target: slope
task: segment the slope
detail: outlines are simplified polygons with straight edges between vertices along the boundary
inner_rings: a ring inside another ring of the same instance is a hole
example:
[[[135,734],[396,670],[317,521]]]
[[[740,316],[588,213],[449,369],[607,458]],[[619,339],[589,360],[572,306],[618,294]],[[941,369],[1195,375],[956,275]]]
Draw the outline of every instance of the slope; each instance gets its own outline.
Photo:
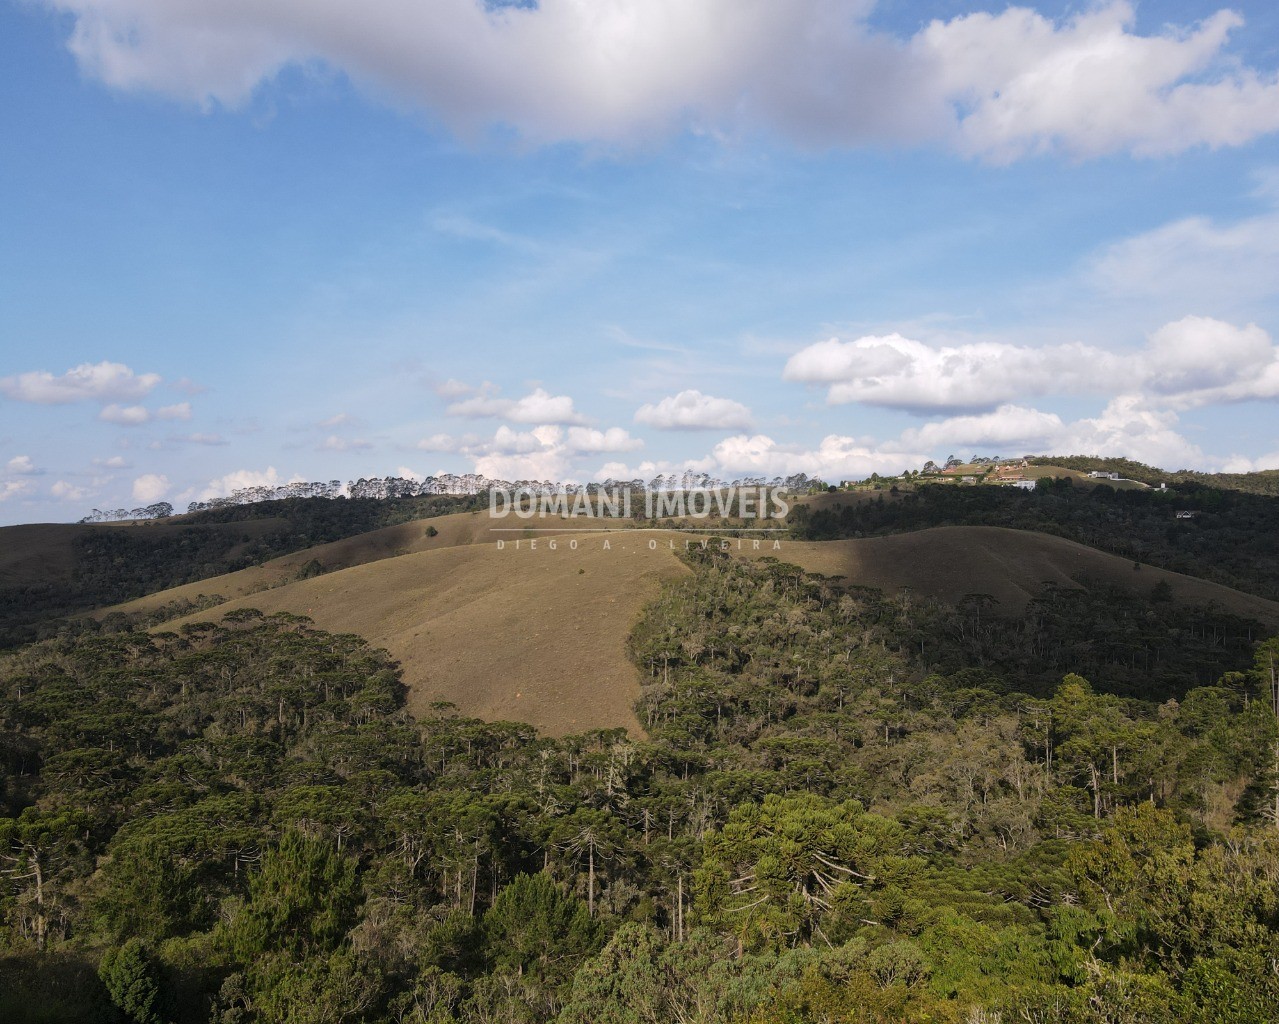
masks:
[[[1000,602],[994,611],[1016,615],[1049,583],[1059,586],[1110,584],[1145,592],[1161,581],[1168,583],[1174,600],[1191,604],[1215,603],[1230,612],[1279,629],[1279,604],[1204,580],[1144,565],[1135,571],[1132,562],[1057,536],[999,527],[954,526],[862,539],[785,543],[781,559],[822,575],[843,577],[846,583],[878,588],[890,593],[908,587],[912,592],[954,603],[973,593],[991,594]]]
[[[268,614],[283,611],[306,615],[328,631],[357,633],[389,651],[402,665],[411,710],[424,710],[437,701],[453,702],[467,715],[528,722],[552,735],[619,726],[640,732],[632,707],[639,694],[640,679],[626,652],[626,640],[642,607],[656,596],[661,581],[687,570],[669,548],[649,549],[647,532],[631,531],[604,537],[588,534],[558,537],[555,551],[542,539],[534,551],[528,544],[461,544],[386,558],[243,597],[163,626],[170,630],[185,621],[214,620],[236,608],[256,608]],[[162,603],[172,592],[154,597]]]

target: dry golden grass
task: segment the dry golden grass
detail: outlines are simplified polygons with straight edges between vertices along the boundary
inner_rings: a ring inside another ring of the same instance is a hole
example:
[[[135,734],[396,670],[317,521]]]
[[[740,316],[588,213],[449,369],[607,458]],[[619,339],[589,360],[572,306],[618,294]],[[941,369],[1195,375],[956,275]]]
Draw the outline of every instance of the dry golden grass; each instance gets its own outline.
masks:
[[[987,593],[999,599],[995,611],[1013,615],[1024,610],[1029,600],[1042,592],[1045,583],[1080,587],[1088,581],[1147,592],[1159,581],[1167,581],[1176,600],[1196,604],[1216,603],[1233,613],[1279,626],[1279,605],[1217,584],[1144,565],[1138,572],[1131,561],[1070,541],[1044,534],[997,527],[955,526],[873,538],[820,542],[784,542],[784,551],[773,555],[812,572],[844,577],[846,583],[878,588],[890,594],[906,586],[913,592],[954,603],[970,593]]]
[[[182,599],[193,600],[202,595],[216,595],[229,599],[256,593],[296,581],[300,569],[312,560],[318,561],[327,570],[337,570],[401,555],[472,543],[487,536],[488,520],[484,514],[459,513],[426,520],[399,524],[278,557],[262,564],[156,593],[103,610],[131,613],[152,611],[169,602]],[[426,536],[430,525],[438,531],[436,537]]]
[[[616,726],[640,733],[633,706],[640,689],[639,674],[627,656],[626,640],[644,605],[656,596],[661,582],[687,570],[668,547],[649,550],[648,539],[670,535],[631,531],[608,534],[566,534],[557,538],[555,551],[544,534],[532,550],[528,540],[508,540],[503,551],[494,542],[438,548],[375,561],[241,598],[193,616],[190,620],[215,620],[234,608],[257,608],[266,613],[285,611],[310,616],[322,629],[357,633],[391,653],[402,665],[411,711],[424,711],[435,701],[452,701],[467,715],[527,722],[552,735]],[[172,591],[155,598],[171,599]]]

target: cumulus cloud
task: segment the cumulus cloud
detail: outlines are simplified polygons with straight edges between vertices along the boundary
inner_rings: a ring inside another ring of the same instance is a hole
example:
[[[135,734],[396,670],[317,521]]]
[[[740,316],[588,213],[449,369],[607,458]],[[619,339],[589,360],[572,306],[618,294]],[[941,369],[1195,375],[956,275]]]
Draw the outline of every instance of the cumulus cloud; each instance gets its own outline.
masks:
[[[1039,448],[1051,447],[1053,439],[1061,437],[1066,426],[1057,414],[1010,404],[1002,406],[992,413],[959,416],[927,423],[920,427],[906,430],[901,436],[901,444],[918,451],[936,452],[943,448],[963,448],[983,446],[998,448],[1011,448],[1019,453]]]
[[[156,419],[167,420],[180,420],[185,421],[190,419],[192,413],[190,401],[180,403],[158,408],[155,413]]]
[[[10,480],[6,481],[0,481],[0,503],[26,493],[30,490],[30,482],[23,480]]]
[[[1178,407],[1279,397],[1279,353],[1267,332],[1252,323],[1242,328],[1212,318],[1189,316],[1162,327],[1151,335],[1144,354],[1146,386]]]
[[[1016,405],[1005,405],[992,412],[978,415],[963,415],[933,421],[904,431],[899,438],[882,446],[884,450],[914,450],[936,457],[968,448],[984,448],[989,452],[1018,455],[1036,452],[1127,457],[1150,464],[1173,468],[1206,465],[1204,453],[1177,431],[1179,417],[1175,411],[1151,407],[1142,395],[1122,395],[1111,400],[1098,415],[1065,422],[1058,414]]]
[[[567,396],[553,396],[540,387],[520,399],[503,399],[488,390],[449,405],[446,410],[449,415],[467,418],[500,418],[519,423],[532,424],[585,424],[587,420],[574,409],[572,397]]]
[[[305,478],[295,475],[286,479],[271,465],[264,471],[259,471],[244,469],[237,470],[210,481],[198,494],[199,500],[209,500],[215,498],[228,496],[235,491],[247,488],[261,486],[276,486],[289,482],[300,482]],[[192,496],[193,492],[183,492],[182,499],[187,500]]]
[[[18,475],[34,475],[40,472],[28,455],[17,455],[10,459],[6,464],[7,472]]]
[[[623,428],[614,427],[603,430],[575,426],[564,428],[555,424],[543,424],[527,431],[519,431],[502,424],[491,439],[461,446],[459,450],[474,460],[475,471],[486,476],[507,479],[546,479],[567,482],[577,479],[576,462],[581,456],[632,451],[643,447],[643,441],[633,437]]]
[[[613,427],[603,431],[594,428],[572,427],[567,431],[566,444],[575,453],[588,454],[630,452],[644,447],[643,439],[632,437],[624,428]]]
[[[997,15],[978,13],[928,25],[911,43],[940,77],[941,92],[961,106],[955,126],[961,150],[999,162],[1060,149],[1083,158],[1127,149],[1139,156],[1161,156],[1194,146],[1229,147],[1279,129],[1279,85],[1275,75],[1228,63],[1223,54],[1230,34],[1244,25],[1239,14],[1222,9],[1190,29],[1167,28],[1157,36],[1134,34],[1134,4],[1113,1],[1057,24],[1027,8],[1010,8]]]
[[[712,457],[721,474],[727,476],[783,476],[801,472],[825,479],[863,478],[873,473],[897,473],[921,464],[926,458],[922,453],[899,450],[896,445],[878,445],[872,441],[834,434],[824,437],[815,449],[780,443],[764,434],[750,435],[741,434],[726,438],[713,448]]]
[[[542,0],[535,5],[439,0],[427,6],[402,0],[374,0],[358,5],[281,0],[216,5],[193,0],[44,0],[49,7],[74,16],[70,47],[84,69],[115,88],[156,91],[200,104],[242,105],[260,85],[291,65],[323,62],[375,91],[422,107],[465,133],[500,124],[535,142],[578,141],[632,142],[689,126],[705,131],[778,130],[819,145],[936,141],[994,162],[1055,150],[1087,157],[1122,150],[1154,156],[1197,146],[1234,146],[1279,128],[1279,85],[1273,72],[1247,67],[1229,51],[1229,36],[1242,28],[1240,16],[1223,10],[1194,25],[1138,35],[1131,2],[1112,0],[1057,22],[1024,7],[933,22],[908,38],[870,29],[871,0]]]
[[[116,455],[105,459],[97,458],[93,460],[94,465],[101,466],[110,469],[117,469],[128,468],[130,464],[124,457]]]
[[[1033,347],[986,341],[934,347],[896,334],[865,337],[846,342],[835,338],[810,345],[793,355],[782,370],[784,379],[827,386],[827,401],[833,405],[853,402],[923,412],[991,410],[1036,396],[1076,394],[1112,395],[1123,390],[1147,395],[1152,404],[1174,408],[1279,397],[1279,351],[1268,334],[1253,323],[1242,328],[1214,318],[1189,316],[1153,331],[1142,349],[1131,353],[1114,353],[1079,343]]]
[[[415,447],[420,450],[430,452],[456,452],[466,444],[466,440],[446,433],[437,433],[421,439],[417,442]]]
[[[123,406],[116,404],[109,404],[100,410],[98,418],[102,421],[124,426],[137,426],[149,422],[152,414],[144,407],[139,405],[129,406]]]
[[[75,502],[83,501],[90,493],[88,489],[67,482],[63,480],[57,480],[49,489],[52,496],[62,501]]]
[[[170,485],[167,476],[160,474],[145,474],[133,480],[132,495],[134,501],[144,505],[151,504],[159,501],[168,493]]]
[[[0,393],[13,400],[41,404],[67,404],[82,401],[130,401],[144,397],[161,382],[159,374],[137,374],[126,365],[105,361],[97,364],[81,364],[57,376],[47,371],[36,371],[0,378]]]
[[[935,347],[895,334],[868,336],[845,342],[835,337],[806,347],[788,360],[782,373],[786,380],[828,385],[827,399],[832,405],[853,402],[918,411],[972,409],[989,409],[1023,396],[1087,392],[1111,386],[1123,360],[1103,350],[1078,343],[1037,348],[990,341]]]
[[[676,395],[665,397],[655,404],[645,404],[637,410],[634,417],[637,422],[662,430],[699,429],[742,430],[752,426],[752,414],[745,405],[730,399],[713,397],[696,390],[685,390]]]

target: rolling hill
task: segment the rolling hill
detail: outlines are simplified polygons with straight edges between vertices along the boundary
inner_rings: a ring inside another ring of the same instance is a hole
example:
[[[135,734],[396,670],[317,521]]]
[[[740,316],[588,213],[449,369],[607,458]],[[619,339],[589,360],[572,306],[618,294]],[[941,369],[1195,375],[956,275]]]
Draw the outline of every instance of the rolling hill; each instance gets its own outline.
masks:
[[[1279,604],[1222,585],[1143,564],[1139,571],[1133,570],[1133,562],[1066,539],[1041,533],[997,527],[953,526],[861,539],[806,542],[786,541],[782,560],[800,565],[808,571],[843,578],[847,583],[875,587],[891,593],[902,588],[953,603],[972,593],[990,594],[1000,601],[995,613],[1016,614],[1049,583],[1059,586],[1115,585],[1147,593],[1159,581],[1167,582],[1175,600],[1193,604],[1216,603],[1228,611],[1279,628]]]
[[[640,732],[632,707],[639,694],[640,676],[626,655],[626,639],[644,604],[656,596],[660,581],[687,570],[668,548],[649,549],[644,531],[609,536],[609,551],[599,535],[563,535],[554,552],[541,540],[537,550],[482,544],[458,544],[383,558],[236,599],[165,626],[170,629],[184,621],[216,620],[230,610],[254,607],[268,614],[283,611],[306,615],[327,631],[357,633],[389,651],[402,665],[411,711],[441,700],[455,703],[466,715],[528,722],[553,735],[617,726]],[[206,593],[218,591],[219,579],[203,583]],[[164,604],[173,594],[167,591],[148,600]],[[578,551],[567,550],[571,540],[579,541]]]
[[[435,700],[455,703],[466,715],[529,722],[553,736],[606,726],[640,730],[631,707],[639,693],[640,677],[626,655],[626,639],[643,606],[656,594],[660,582],[687,571],[670,546],[684,537],[645,529],[608,534],[610,550],[603,550],[604,534],[563,534],[552,552],[545,537],[530,551],[527,539],[499,550],[488,534],[486,517],[464,514],[433,519],[438,535],[427,538],[423,522],[405,524],[301,552],[251,569],[156,594],[111,610],[143,612],[178,598],[217,593],[232,600],[158,628],[171,629],[185,621],[212,621],[239,607],[306,615],[326,630],[357,633],[391,653],[402,665],[411,709],[427,709]],[[1211,604],[1279,630],[1279,605],[1212,583],[1147,566],[1135,571],[1131,562],[1061,538],[997,527],[943,527],[886,537],[820,542],[784,541],[779,553],[766,543],[750,557],[772,556],[821,574],[891,593],[902,589],[954,603],[973,592],[996,597],[995,614],[1016,615],[1049,583],[1059,586],[1117,585],[1144,593],[1166,581],[1175,601]],[[299,569],[313,558],[333,571],[307,579],[295,579]]]

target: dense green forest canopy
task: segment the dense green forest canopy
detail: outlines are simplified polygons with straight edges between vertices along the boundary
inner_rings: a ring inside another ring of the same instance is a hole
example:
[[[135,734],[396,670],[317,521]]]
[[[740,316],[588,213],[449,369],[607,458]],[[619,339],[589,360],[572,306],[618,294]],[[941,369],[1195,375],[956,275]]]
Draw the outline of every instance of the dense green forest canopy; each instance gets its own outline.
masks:
[[[1046,593],[1022,623],[991,618],[978,594],[958,609],[836,586],[778,561],[749,564],[694,550],[688,575],[666,586],[632,634],[632,654],[646,681],[639,706],[646,740],[616,730],[550,741],[526,726],[461,719],[444,706],[417,721],[406,715],[396,666],[357,637],[319,632],[304,618],[243,612],[173,632],[104,631],[52,638],[0,659],[0,1020],[552,1022],[567,1024],[1052,1021],[1061,1022],[1268,1021],[1279,998],[1279,836],[1275,823],[1276,641],[1257,642],[1246,624],[1139,596]]]

